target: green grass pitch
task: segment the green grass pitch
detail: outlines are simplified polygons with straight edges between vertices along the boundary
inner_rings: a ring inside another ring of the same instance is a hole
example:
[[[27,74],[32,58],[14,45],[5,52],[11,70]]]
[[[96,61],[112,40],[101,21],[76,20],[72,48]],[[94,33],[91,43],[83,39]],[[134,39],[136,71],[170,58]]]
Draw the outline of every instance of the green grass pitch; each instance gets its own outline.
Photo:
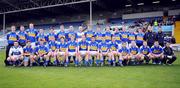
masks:
[[[26,67],[28,68],[22,67],[5,67],[3,61],[4,61],[5,53],[6,52],[2,51],[0,53],[0,88],[180,88],[180,53],[175,53],[178,57],[174,65],[170,66],[149,65],[141,66],[137,66],[115,67],[67,67],[69,68],[61,67],[46,67],[48,68],[40,67],[31,67],[33,68]]]

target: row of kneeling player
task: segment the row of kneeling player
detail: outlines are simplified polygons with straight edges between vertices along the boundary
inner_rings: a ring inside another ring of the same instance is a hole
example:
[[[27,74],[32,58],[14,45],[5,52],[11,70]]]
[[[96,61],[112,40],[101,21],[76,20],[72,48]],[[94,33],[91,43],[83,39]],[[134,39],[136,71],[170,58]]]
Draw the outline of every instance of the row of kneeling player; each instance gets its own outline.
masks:
[[[118,66],[135,65],[139,65],[145,63],[145,64],[149,64],[150,60],[152,60],[152,64],[164,64],[171,65],[176,59],[176,57],[171,47],[170,48],[170,43],[166,43],[166,47],[161,47],[158,42],[155,42],[153,46],[151,48],[148,46],[146,41],[144,41],[142,46],[140,47],[137,46],[135,41],[132,41],[128,46],[128,43],[124,42],[120,43],[122,44],[117,44],[114,37],[112,37],[112,41],[107,43],[104,38],[103,41],[99,44],[95,41],[95,37],[94,36],[91,38],[91,42],[87,42],[85,36],[82,36],[82,40],[80,42],[76,42],[73,36],[72,36],[69,42],[66,43],[64,37],[61,37],[61,41],[60,43],[56,43],[55,41],[50,42],[47,44],[45,44],[44,40],[40,40],[39,44],[34,48],[31,47],[31,42],[27,40],[27,44],[23,49],[20,45],[19,47],[18,41],[14,42],[14,47],[13,45],[10,49],[9,56],[7,59],[7,65],[20,66],[30,66],[41,65],[46,67],[47,66],[53,65],[58,66],[65,66],[65,67],[69,66],[71,62],[76,66],[82,66],[80,65],[89,66],[94,66],[92,65],[101,66],[107,65],[112,66]]]

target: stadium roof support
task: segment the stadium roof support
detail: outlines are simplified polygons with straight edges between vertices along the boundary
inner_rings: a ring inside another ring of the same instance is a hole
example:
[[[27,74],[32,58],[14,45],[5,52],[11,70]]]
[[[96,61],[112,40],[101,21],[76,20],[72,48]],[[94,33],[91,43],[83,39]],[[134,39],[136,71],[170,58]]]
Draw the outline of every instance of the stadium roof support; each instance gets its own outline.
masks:
[[[9,11],[1,13],[0,14],[4,14],[5,13],[6,14],[20,12],[27,11],[41,9],[50,8],[55,7],[68,5],[75,4],[84,3],[97,1],[95,0],[79,0],[81,1],[72,0],[72,2],[70,2],[64,3],[66,2],[59,3],[52,5],[43,6],[39,6],[31,8],[20,9],[11,11]]]
[[[5,33],[6,23],[5,20],[6,22],[5,18],[5,14],[3,14],[3,36]]]
[[[7,14],[21,12],[34,10],[41,9],[49,8],[61,6],[70,5],[84,3],[88,3],[89,2],[90,3],[89,8],[90,6],[90,15],[89,13],[90,17],[90,26],[92,26],[92,2],[97,1],[95,0],[71,0],[71,2],[67,2],[67,0],[60,0],[55,4],[51,5],[53,4],[45,5],[47,6],[42,6],[32,0],[29,1],[35,5],[36,5],[36,7],[21,9],[19,7],[15,6],[14,5],[10,3],[5,1],[6,0],[3,0],[3,1],[16,9],[16,10],[9,11],[5,12],[1,12],[0,14],[3,14],[3,36],[5,33],[6,25],[5,21],[6,23],[6,19],[5,15]]]
[[[92,0],[90,0],[90,28],[92,28]]]
[[[13,7],[14,8],[19,10],[20,8],[12,4],[6,0],[2,0],[3,2]]]

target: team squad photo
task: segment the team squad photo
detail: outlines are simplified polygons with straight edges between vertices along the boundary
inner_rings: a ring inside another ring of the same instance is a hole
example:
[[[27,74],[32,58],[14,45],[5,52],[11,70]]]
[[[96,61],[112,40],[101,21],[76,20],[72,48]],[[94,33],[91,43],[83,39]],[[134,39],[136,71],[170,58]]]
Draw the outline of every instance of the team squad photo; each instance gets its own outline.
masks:
[[[0,88],[180,88],[180,0],[0,0]]]
[[[160,26],[158,28],[158,33],[153,32],[153,26],[148,26],[147,30],[143,31],[141,27],[135,30],[128,28],[124,25],[121,30],[117,27],[114,28],[114,33],[111,32],[111,27],[106,25],[105,32],[102,32],[100,27],[97,26],[96,31],[93,31],[88,25],[86,29],[82,26],[79,26],[78,32],[75,32],[73,26],[69,26],[68,31],[65,32],[64,25],[60,25],[59,29],[61,31],[56,34],[52,26],[49,30],[47,35],[45,34],[43,29],[35,29],[33,23],[30,23],[28,29],[25,29],[23,25],[20,26],[20,31],[16,34],[16,26],[11,26],[11,32],[7,35],[8,45],[6,51],[6,55],[5,64],[8,66],[31,66],[29,67],[36,66],[45,66],[43,67],[52,66],[63,66],[67,67],[70,66],[70,63],[73,63],[75,67],[82,66],[97,66],[97,67],[106,65],[111,66],[119,66],[121,67],[131,65],[153,64],[164,65],[172,65],[175,60],[176,60],[176,56],[173,51],[170,45],[173,41],[169,40],[170,41],[164,41],[164,35]]]

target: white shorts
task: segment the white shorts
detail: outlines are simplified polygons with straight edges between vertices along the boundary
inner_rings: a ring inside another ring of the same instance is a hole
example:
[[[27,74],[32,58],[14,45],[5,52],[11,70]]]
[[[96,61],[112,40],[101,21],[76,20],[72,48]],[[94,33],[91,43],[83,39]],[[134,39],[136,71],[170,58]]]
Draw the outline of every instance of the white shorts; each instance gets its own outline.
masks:
[[[96,51],[90,51],[90,55],[97,55],[99,53]]]
[[[103,52],[100,54],[104,55],[108,55],[108,52]]]
[[[79,51],[80,55],[86,55],[87,51]]]
[[[69,54],[68,52],[69,56],[75,56],[76,54],[76,52],[69,52]]]
[[[16,59],[17,60],[19,60],[21,57],[21,55],[13,55],[12,57]]]
[[[24,57],[23,61],[26,62],[30,61],[29,60],[29,57]]]
[[[58,54],[54,51],[55,52],[51,51],[48,53],[52,56],[56,56]]]
[[[119,53],[117,51],[113,51],[110,53]]]
[[[82,39],[83,38],[78,38],[77,40],[79,43]]]
[[[65,55],[65,52],[60,52],[57,54],[61,55]]]

